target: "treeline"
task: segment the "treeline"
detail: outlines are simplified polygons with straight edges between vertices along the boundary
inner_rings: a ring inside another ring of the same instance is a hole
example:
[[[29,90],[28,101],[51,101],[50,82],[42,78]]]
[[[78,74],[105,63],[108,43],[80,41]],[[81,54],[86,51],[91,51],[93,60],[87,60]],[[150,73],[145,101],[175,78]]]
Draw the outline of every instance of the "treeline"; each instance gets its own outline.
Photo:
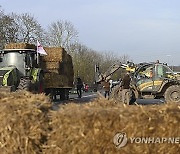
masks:
[[[5,12],[0,5],[0,49],[3,49],[4,45],[8,43],[12,43],[21,42],[36,44],[36,41],[39,40],[43,46],[49,46],[62,47],[66,49],[73,59],[75,77],[80,76],[83,80],[85,82],[90,84],[94,82],[94,68],[95,64],[99,64],[102,72],[105,72],[112,64],[121,62],[125,62],[129,59],[128,55],[124,55],[120,56],[117,55],[112,52],[99,52],[92,49],[82,44],[78,38],[78,32],[70,21],[59,20],[51,23],[44,29],[35,17],[29,13],[17,14],[13,12],[9,14],[5,13]],[[120,71],[113,75],[113,79],[117,79],[122,76]]]

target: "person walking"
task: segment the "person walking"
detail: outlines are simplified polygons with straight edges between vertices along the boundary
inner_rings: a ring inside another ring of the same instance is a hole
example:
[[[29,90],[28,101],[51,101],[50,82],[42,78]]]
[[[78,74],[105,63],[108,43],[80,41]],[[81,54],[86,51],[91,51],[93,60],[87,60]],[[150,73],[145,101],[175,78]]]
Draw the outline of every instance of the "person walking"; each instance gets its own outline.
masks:
[[[131,93],[130,88],[130,84],[131,80],[130,76],[130,72],[127,72],[123,78],[122,81],[121,85],[122,89],[122,102],[129,105],[130,101],[130,91]]]
[[[80,77],[77,77],[77,80],[76,85],[78,97],[81,98],[82,97],[82,93],[83,83]]]
[[[105,92],[104,93],[104,97],[109,99],[110,89],[110,85],[109,81],[104,81],[103,83],[103,87]]]

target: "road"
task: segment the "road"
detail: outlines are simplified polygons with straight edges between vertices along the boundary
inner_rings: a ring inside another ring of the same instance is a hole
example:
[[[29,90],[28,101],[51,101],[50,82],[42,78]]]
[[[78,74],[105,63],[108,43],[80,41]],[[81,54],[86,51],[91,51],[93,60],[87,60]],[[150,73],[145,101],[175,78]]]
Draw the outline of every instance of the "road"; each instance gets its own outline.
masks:
[[[70,99],[66,101],[58,101],[58,100],[53,102],[53,110],[57,110],[58,109],[60,105],[73,102],[76,103],[87,103],[92,101],[99,96],[98,95],[96,92],[85,92],[87,93],[82,93],[82,98],[78,98],[77,94],[70,94]],[[158,99],[137,99],[136,102],[138,105],[146,105],[159,104],[163,104],[164,102],[164,100]],[[102,92],[98,92],[102,94],[104,93]]]
[[[60,101],[58,100],[53,102],[53,107],[52,105],[53,110],[59,110],[57,109],[61,106],[60,105],[73,102],[75,103],[79,103],[79,104],[83,103],[87,103],[94,100],[94,99],[98,97],[98,94],[94,92],[85,92],[87,93],[82,93],[82,97],[80,98],[79,99],[77,94],[70,94],[69,96],[69,100],[64,101]]]
[[[77,94],[70,94],[70,101],[76,102],[79,103],[84,103],[82,102],[86,103],[84,102],[89,102],[96,98],[97,98],[97,93],[93,92],[87,92],[82,94],[82,98],[78,98]]]

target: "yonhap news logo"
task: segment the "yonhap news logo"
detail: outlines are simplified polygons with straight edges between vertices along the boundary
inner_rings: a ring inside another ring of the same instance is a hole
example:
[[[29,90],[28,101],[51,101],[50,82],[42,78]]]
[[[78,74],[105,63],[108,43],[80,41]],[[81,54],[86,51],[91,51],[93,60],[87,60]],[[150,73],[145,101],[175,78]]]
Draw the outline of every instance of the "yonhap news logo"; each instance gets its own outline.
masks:
[[[113,138],[113,142],[116,148],[120,149],[121,148],[122,148],[128,144],[134,144],[132,143],[139,144],[160,144],[164,143],[173,144],[180,144],[180,137],[130,137],[128,138],[126,133],[124,132],[118,132],[120,133],[116,133]]]
[[[115,143],[116,148],[120,148],[125,146],[127,144],[128,140],[127,136],[125,132],[121,132],[123,133],[118,133],[114,136],[113,141],[114,145]]]

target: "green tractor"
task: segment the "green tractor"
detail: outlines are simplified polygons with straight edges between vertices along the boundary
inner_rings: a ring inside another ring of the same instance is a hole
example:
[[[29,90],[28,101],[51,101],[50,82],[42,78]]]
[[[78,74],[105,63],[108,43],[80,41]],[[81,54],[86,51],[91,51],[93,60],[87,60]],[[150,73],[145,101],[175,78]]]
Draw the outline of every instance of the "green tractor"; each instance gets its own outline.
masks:
[[[32,49],[5,49],[1,51],[0,52],[0,90],[3,91],[7,91],[11,92],[12,91],[23,90],[27,90],[32,92],[39,93],[43,92],[43,72],[41,68],[39,68],[37,63],[38,61],[38,56],[36,50]]]

